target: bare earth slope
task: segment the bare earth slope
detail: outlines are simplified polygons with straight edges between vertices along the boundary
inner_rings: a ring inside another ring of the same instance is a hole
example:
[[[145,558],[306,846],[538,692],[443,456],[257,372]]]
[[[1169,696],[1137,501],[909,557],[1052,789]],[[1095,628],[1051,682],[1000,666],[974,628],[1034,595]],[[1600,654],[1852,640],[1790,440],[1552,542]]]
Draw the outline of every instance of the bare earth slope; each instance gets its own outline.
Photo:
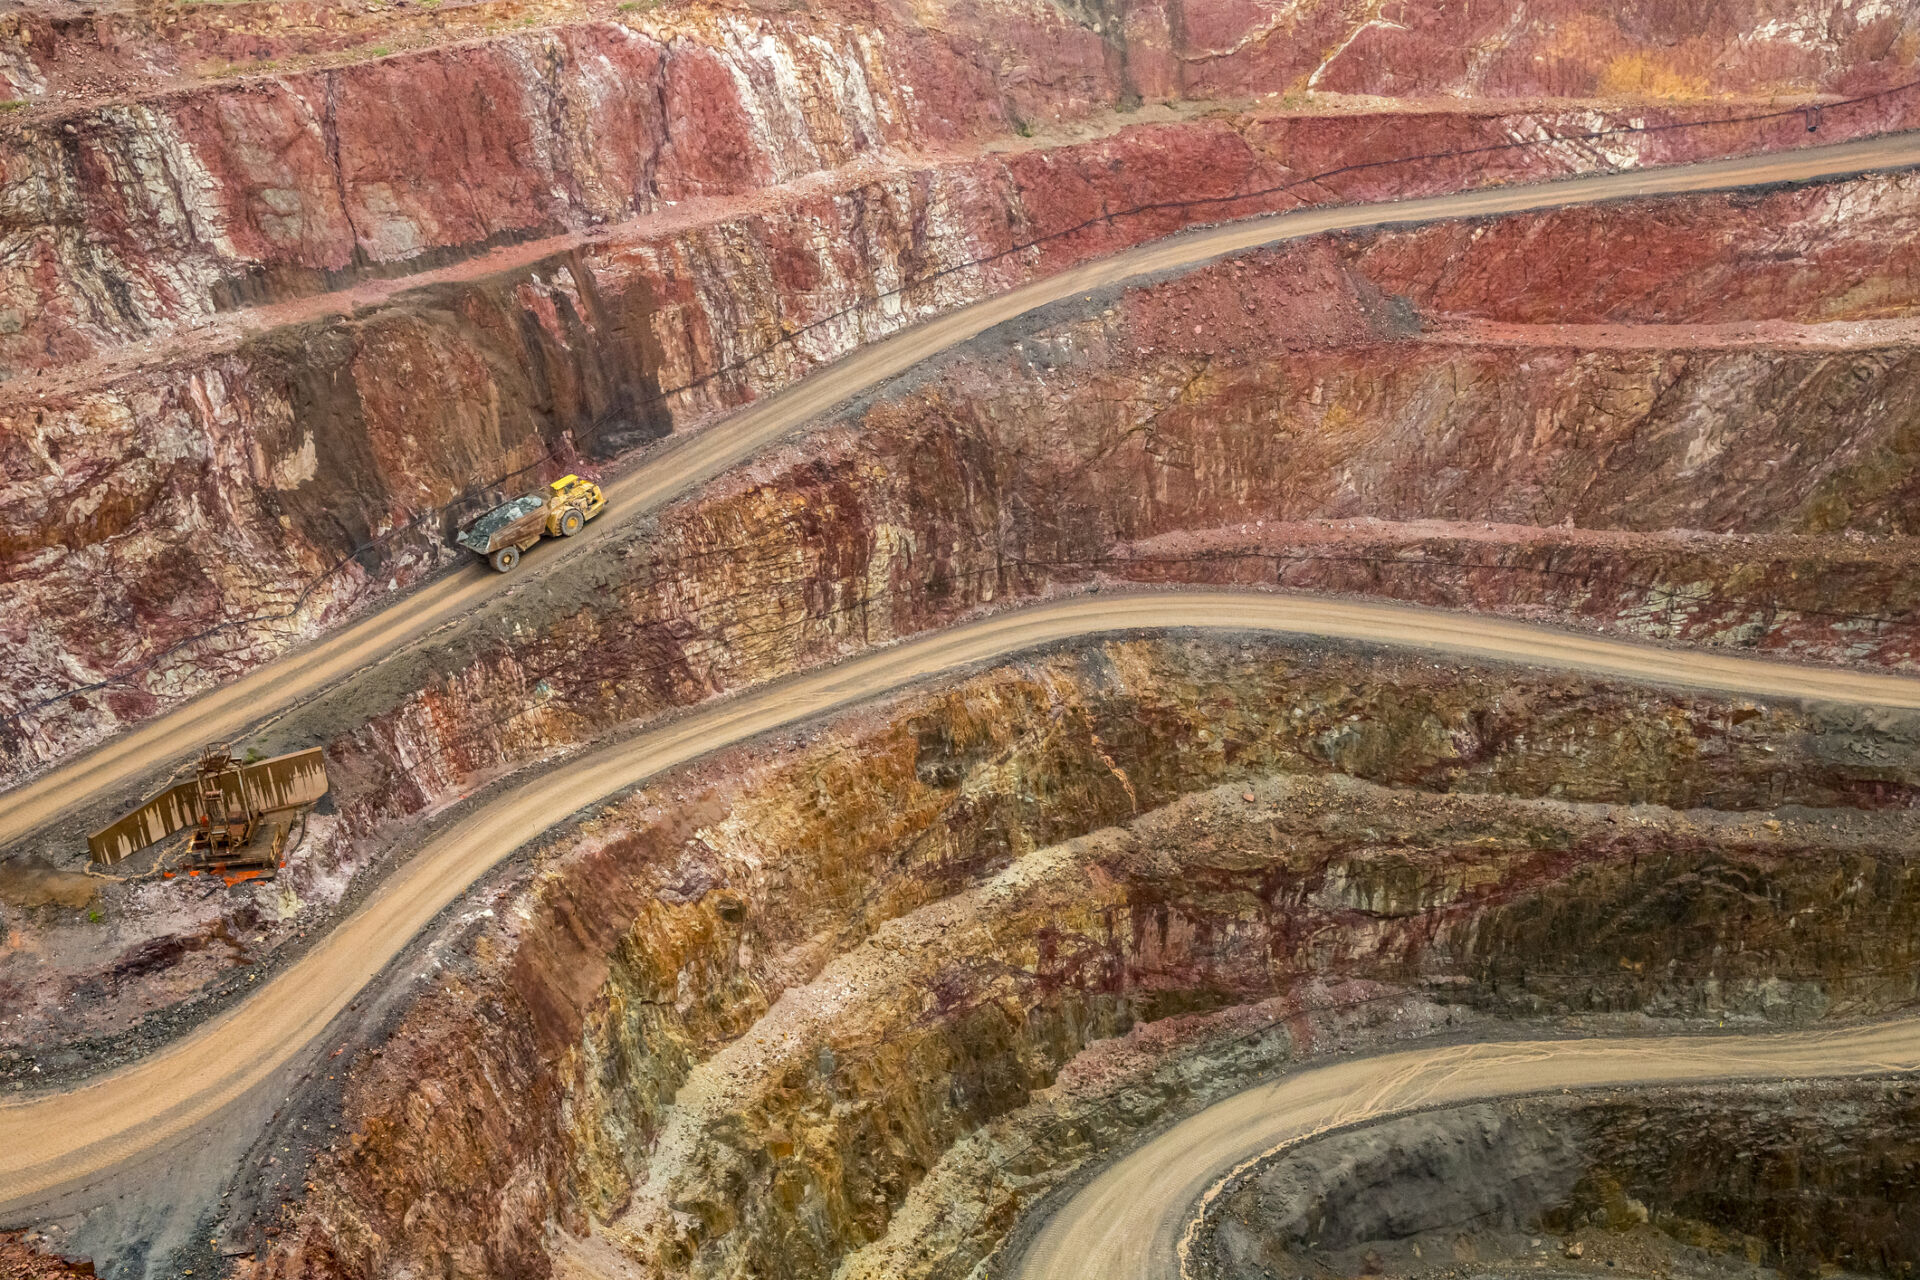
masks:
[[[1071,636],[1136,628],[1184,627],[1270,631],[1409,646],[1435,653],[1557,666],[1629,680],[1885,707],[1920,707],[1920,678],[1814,669],[1724,656],[1666,651],[1485,619],[1388,606],[1205,592],[1173,592],[1148,595],[1089,597],[1002,615],[789,680],[605,748],[502,795],[424,847],[376,899],[240,1008],[140,1064],[68,1093],[0,1107],[0,1172],[10,1193],[0,1212],[18,1214],[48,1196],[190,1131],[300,1053],[415,934],[482,873],[549,825],[554,815],[578,810],[663,769],[726,745],[929,676]]]
[[[1187,1230],[1202,1197],[1233,1172],[1283,1147],[1330,1130],[1425,1107],[1563,1089],[1742,1079],[1752,1080],[1886,1074],[1920,1069],[1920,1021],[1905,1019],[1853,1030],[1764,1036],[1613,1039],[1596,1041],[1491,1043],[1390,1054],[1296,1073],[1274,1084],[1250,1089],[1175,1126],[1106,1170],[1064,1205],[1048,1222],[1012,1274],[1023,1280],[1076,1280],[1096,1276],[1117,1280],[1161,1280],[1177,1273]]]
[[[612,512],[577,540],[576,548],[606,536],[621,522],[638,519],[698,482],[720,472],[841,402],[996,324],[1078,293],[1183,267],[1247,248],[1331,230],[1501,213],[1638,196],[1809,180],[1920,164],[1920,135],[1901,135],[1781,154],[1376,205],[1289,213],[1183,236],[1092,263],[961,310],[869,347],[827,371],[699,436],[611,486]],[[32,831],[85,797],[135,782],[174,760],[183,733],[193,740],[229,735],[414,642],[507,584],[476,568],[444,578],[395,607],[369,617],[299,654],[251,673],[11,792],[0,818],[0,845]],[[548,555],[548,571],[564,557]]]

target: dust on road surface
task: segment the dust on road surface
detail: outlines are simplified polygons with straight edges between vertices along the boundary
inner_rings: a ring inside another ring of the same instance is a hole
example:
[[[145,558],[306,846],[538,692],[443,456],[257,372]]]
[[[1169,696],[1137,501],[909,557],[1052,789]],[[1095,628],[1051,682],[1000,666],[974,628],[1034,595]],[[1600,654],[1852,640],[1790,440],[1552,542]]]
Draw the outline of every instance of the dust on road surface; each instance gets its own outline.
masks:
[[[0,1218],[17,1214],[203,1124],[295,1056],[440,912],[486,871],[564,816],[659,772],[761,733],[964,668],[1049,643],[1128,629],[1247,630],[1398,645],[1453,657],[1537,664],[1644,682],[1753,695],[1920,709],[1920,677],[1807,667],[1717,654],[1668,650],[1497,619],[1395,605],[1259,593],[1187,590],[1087,595],[1010,611],[779,681],[721,701],[621,742],[602,745],[481,803],[471,814],[425,844],[366,905],[244,1003],[152,1057],[68,1092],[0,1105]]]
[[[1626,198],[1838,177],[1920,164],[1919,132],[1766,155],[1466,192],[1454,195],[1267,215],[1203,231],[1183,233],[1088,264],[976,303],[873,344],[648,460],[644,466],[606,485],[611,510],[574,539],[548,549],[512,576],[496,575],[479,564],[445,577],[346,628],[153,719],[10,792],[0,806],[0,848],[22,837],[94,795],[136,782],[178,759],[183,744],[238,737],[247,727],[330,686],[461,616],[498,589],[551,571],[579,548],[657,509],[686,490],[726,470],[837,405],[992,327],[1052,302],[1246,249],[1330,231],[1516,212]]]
[[[1172,1280],[1180,1275],[1187,1234],[1205,1203],[1233,1173],[1291,1144],[1330,1130],[1417,1109],[1558,1089],[1713,1081],[1848,1076],[1910,1072],[1920,1067],[1920,1019],[1907,1018],[1848,1030],[1740,1036],[1703,1035],[1580,1041],[1491,1043],[1402,1052],[1304,1070],[1233,1096],[1176,1125],[1102,1171],[1047,1219],[1010,1274],[1016,1280]]]

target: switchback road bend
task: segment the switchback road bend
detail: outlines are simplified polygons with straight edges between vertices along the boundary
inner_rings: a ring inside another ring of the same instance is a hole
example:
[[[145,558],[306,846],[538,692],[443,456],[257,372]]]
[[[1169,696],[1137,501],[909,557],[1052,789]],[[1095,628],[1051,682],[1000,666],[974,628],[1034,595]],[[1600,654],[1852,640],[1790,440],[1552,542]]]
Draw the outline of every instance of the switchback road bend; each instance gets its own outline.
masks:
[[[1441,197],[1285,212],[1176,236],[1075,268],[932,320],[865,348],[683,442],[607,486],[610,509],[565,547],[550,547],[508,578],[476,566],[450,575],[315,643],[165,713],[0,798],[0,848],[20,838],[88,798],[133,784],[182,759],[183,745],[239,737],[247,727],[308,698],[468,612],[496,591],[553,569],[569,555],[734,465],[855,396],[1009,319],[1078,294],[1193,265],[1230,253],[1324,232],[1535,210],[1635,197],[1689,193],[1838,177],[1920,164],[1920,132],[1774,154],[1474,191]]]
[[[1107,1168],[1049,1217],[1013,1272],[1020,1280],[1171,1280],[1182,1273],[1180,1247],[1202,1199],[1238,1168],[1278,1149],[1331,1130],[1424,1108],[1575,1088],[1887,1074],[1920,1070],[1920,1019],[1911,1018],[1841,1031],[1741,1036],[1687,1036],[1477,1044],[1402,1052],[1304,1070],[1235,1095],[1177,1125]]]
[[[1087,595],[1001,613],[727,698],[623,741],[597,747],[487,799],[467,816],[429,840],[359,911],[243,1003],[153,1056],[65,1093],[0,1105],[0,1222],[188,1132],[289,1062],[439,913],[488,870],[555,820],[670,768],[774,729],[1038,646],[1101,634],[1139,630],[1254,631],[1316,639],[1389,644],[1439,656],[1547,666],[1625,680],[1758,696],[1920,709],[1920,677],[1799,666],[1710,653],[1668,650],[1479,616],[1384,604],[1265,594],[1185,590]],[[1906,1054],[1907,1041],[1871,1042],[1858,1053]],[[1725,1058],[1727,1041],[1698,1052]],[[1834,1060],[1867,1069],[1864,1056]]]

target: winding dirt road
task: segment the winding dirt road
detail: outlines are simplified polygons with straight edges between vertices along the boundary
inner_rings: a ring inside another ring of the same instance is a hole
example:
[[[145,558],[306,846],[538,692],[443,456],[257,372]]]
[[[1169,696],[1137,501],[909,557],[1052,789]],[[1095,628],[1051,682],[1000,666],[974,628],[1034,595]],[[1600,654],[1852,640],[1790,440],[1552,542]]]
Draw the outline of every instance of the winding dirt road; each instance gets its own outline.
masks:
[[[1641,196],[1682,193],[1842,176],[1920,164],[1920,132],[1753,157],[1488,189],[1447,196],[1283,213],[1175,236],[1073,269],[955,311],[864,348],[780,393],[671,448],[609,485],[610,511],[573,541],[540,549],[509,579],[478,566],[446,577],[335,633],[154,719],[6,794],[0,804],[0,849],[95,795],[137,783],[182,758],[182,745],[239,736],[246,728],[333,685],[457,618],[509,583],[549,572],[571,552],[650,512],[865,390],[1016,316],[1073,295],[1196,264],[1236,251],[1330,231],[1515,212]]]
[[[1305,1070],[1230,1097],[1167,1131],[1104,1170],[1049,1218],[1012,1273],[1020,1280],[1169,1280],[1180,1275],[1181,1245],[1199,1206],[1231,1173],[1271,1152],[1328,1130],[1422,1108],[1560,1089],[1710,1081],[1871,1075],[1920,1070],[1920,1020],[1911,1018],[1848,1030],[1733,1037],[1711,1036],[1494,1043],[1402,1052]]]
[[[1753,695],[1920,709],[1920,678],[1790,665],[1710,653],[1667,650],[1489,618],[1384,604],[1279,595],[1197,590],[1089,595],[1013,610],[785,679],[716,703],[628,739],[594,748],[492,798],[424,845],[359,911],[238,1007],[153,1056],[76,1089],[0,1106],[0,1223],[191,1131],[295,1057],[441,911],[487,870],[566,815],[671,767],[778,727],[1055,641],[1136,628],[1255,631],[1395,645],[1443,656],[1542,665],[1643,682]]]

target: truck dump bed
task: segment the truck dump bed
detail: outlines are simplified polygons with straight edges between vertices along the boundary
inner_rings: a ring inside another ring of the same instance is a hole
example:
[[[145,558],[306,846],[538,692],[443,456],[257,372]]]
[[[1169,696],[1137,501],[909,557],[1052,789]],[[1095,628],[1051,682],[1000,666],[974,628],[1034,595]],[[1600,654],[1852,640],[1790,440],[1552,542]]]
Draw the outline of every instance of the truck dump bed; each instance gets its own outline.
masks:
[[[503,546],[524,541],[533,530],[530,521],[545,510],[547,500],[543,494],[536,492],[513,500],[487,513],[455,539],[459,544],[484,556]]]

